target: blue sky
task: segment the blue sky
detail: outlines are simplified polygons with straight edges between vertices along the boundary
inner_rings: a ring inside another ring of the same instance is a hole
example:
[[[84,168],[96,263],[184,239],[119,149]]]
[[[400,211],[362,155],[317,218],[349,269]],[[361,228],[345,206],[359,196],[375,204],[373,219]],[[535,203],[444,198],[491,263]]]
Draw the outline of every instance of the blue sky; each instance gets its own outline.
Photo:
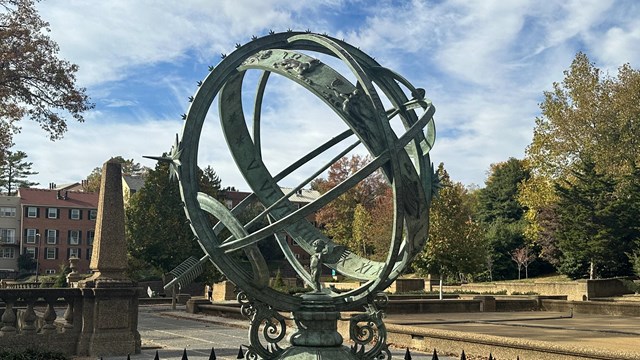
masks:
[[[261,0],[107,1],[46,0],[36,4],[43,18],[50,23],[51,37],[59,43],[61,57],[79,65],[78,80],[96,104],[83,124],[71,123],[64,139],[52,143],[37,126],[24,120],[22,133],[15,137],[16,148],[25,151],[40,174],[32,178],[43,186],[52,181],[59,184],[79,181],[112,156],[121,155],[151,167],[154,163],[141,155],[158,155],[170,148],[183,125],[180,116],[188,110],[187,98],[195,93],[196,83],[208,74],[207,66],[219,63],[221,53],[232,53],[235,43],[247,43],[252,35],[261,36],[270,31],[309,30],[341,38],[367,52],[383,65],[402,74],[416,86],[424,88],[436,107],[437,142],[431,153],[433,163],[443,162],[454,180],[483,186],[490,164],[513,157],[522,158],[531,138],[543,91],[550,90],[554,81],[561,81],[576,52],[584,51],[597,66],[615,76],[618,67],[627,62],[636,68],[640,67],[640,1],[421,1]],[[337,134],[324,122],[333,115],[319,102],[303,94],[299,100],[286,89],[266,110],[265,128],[271,134],[265,144],[265,156],[274,169],[282,168],[296,156],[291,149],[303,148],[318,138]],[[207,135],[202,140],[199,164],[213,166],[225,185],[247,190],[221,139],[214,114],[207,121]],[[293,130],[300,131],[300,136],[291,137]]]

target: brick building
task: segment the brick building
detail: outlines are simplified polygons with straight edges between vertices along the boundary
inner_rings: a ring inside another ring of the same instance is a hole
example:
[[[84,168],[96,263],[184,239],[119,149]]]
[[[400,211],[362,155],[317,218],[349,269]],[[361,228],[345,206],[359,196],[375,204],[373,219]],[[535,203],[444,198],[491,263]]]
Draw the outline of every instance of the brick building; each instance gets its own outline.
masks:
[[[69,265],[68,258],[75,257],[79,258],[78,267],[78,272],[89,272],[89,267],[95,230],[95,222],[97,214],[98,194],[60,190],[31,189],[23,188],[17,193],[20,199],[21,235],[21,253],[31,254],[37,261],[39,275],[59,273],[61,265]]]
[[[17,259],[19,255],[20,229],[20,213],[19,206],[20,198],[16,196],[0,196],[0,278],[6,278],[14,276],[18,268]]]

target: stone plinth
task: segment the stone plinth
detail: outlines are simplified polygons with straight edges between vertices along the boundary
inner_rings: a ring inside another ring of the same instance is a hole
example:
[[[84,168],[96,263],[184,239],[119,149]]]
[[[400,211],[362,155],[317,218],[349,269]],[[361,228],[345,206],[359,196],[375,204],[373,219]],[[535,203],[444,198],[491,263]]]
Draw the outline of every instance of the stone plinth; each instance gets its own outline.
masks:
[[[235,290],[236,286],[232,282],[228,281],[221,281],[223,282],[213,284],[213,289],[212,298],[214,302],[231,300],[235,300],[236,298]]]

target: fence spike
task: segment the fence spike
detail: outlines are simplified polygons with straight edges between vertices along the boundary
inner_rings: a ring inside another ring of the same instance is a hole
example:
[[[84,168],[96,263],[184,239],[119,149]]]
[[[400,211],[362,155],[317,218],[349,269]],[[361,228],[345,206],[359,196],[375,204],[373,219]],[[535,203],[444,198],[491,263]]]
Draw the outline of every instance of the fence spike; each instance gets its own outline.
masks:
[[[210,357],[209,355],[209,360],[216,360],[216,356],[215,352],[214,347],[212,347]]]
[[[127,360],[132,360],[130,358],[130,354],[127,355]]]
[[[158,351],[157,349],[155,355],[154,360],[160,360]]]
[[[461,355],[460,360],[466,360],[466,356],[464,351],[463,349]]]
[[[490,352],[489,360],[494,360],[494,359],[491,353]]]
[[[437,349],[434,349],[433,356],[432,355],[432,360],[439,360],[436,350]]]
[[[404,360],[412,360],[412,358],[411,354],[408,347],[407,349],[406,347],[406,351],[404,356]]]
[[[242,347],[242,345],[240,345],[237,357],[237,359],[244,359],[244,355]]]
[[[182,360],[188,360],[186,349],[186,347],[183,351],[183,355],[181,359]]]

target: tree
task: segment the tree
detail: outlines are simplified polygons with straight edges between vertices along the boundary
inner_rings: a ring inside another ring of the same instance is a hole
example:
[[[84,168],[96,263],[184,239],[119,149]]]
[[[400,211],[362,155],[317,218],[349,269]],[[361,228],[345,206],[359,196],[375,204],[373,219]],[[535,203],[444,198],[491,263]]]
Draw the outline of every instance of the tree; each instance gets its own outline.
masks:
[[[555,185],[556,181],[570,177],[575,164],[579,159],[588,158],[593,161],[597,172],[610,174],[616,177],[630,174],[632,168],[640,162],[640,141],[637,136],[640,131],[640,103],[637,98],[640,88],[640,71],[632,68],[627,63],[621,66],[616,77],[603,76],[601,72],[588,58],[585,53],[577,53],[569,69],[564,72],[563,82],[553,84],[553,90],[544,93],[544,99],[540,106],[542,113],[535,121],[533,140],[526,150],[526,163],[532,174],[531,178],[523,184],[520,191],[519,200],[528,210],[526,216],[528,224],[525,234],[529,240],[537,242],[544,231],[546,237],[553,233],[553,221],[547,230],[538,215],[545,211],[547,220],[558,200]],[[550,255],[554,246],[550,246],[550,251],[543,250],[543,254]],[[545,239],[548,245],[553,237]]]
[[[30,187],[38,184],[38,183],[27,180],[28,176],[39,174],[31,170],[33,163],[25,161],[27,154],[22,151],[17,151],[15,152],[8,152],[6,157],[3,162],[0,162],[0,189],[4,189],[6,194],[10,196],[15,195],[19,187]]]
[[[587,158],[577,164],[570,180],[560,181],[556,187],[559,197],[558,212],[560,216],[560,224],[557,234],[562,255],[560,271],[573,278],[581,278],[587,275],[591,278],[628,275],[632,272],[629,260],[625,254],[632,250],[634,237],[637,233],[629,230],[638,219],[634,221],[622,214],[627,211],[629,199],[625,196],[621,197],[616,189],[617,184],[612,175],[598,173],[595,162]]]
[[[68,128],[62,113],[71,115],[76,120],[82,122],[84,112],[94,107],[85,93],[86,89],[77,87],[75,75],[79,66],[58,58],[59,46],[48,36],[49,24],[41,19],[35,8],[34,0],[0,0],[0,162],[12,143],[12,135],[21,128],[16,124],[26,117],[38,123],[49,135],[52,140],[61,138]]]
[[[158,163],[154,169],[148,171],[144,185],[130,201],[126,211],[126,231],[129,256],[138,261],[138,266],[150,266],[158,269],[163,273],[167,273],[173,269],[190,256],[200,258],[204,255],[191,230],[184,212],[177,182],[170,179],[169,174],[169,166],[165,163]],[[207,273],[210,281],[220,276],[209,263]],[[200,171],[201,183],[210,184],[209,176],[216,174],[212,172],[207,175]]]
[[[447,276],[453,276],[459,279],[468,274],[476,274],[481,270],[485,260],[485,247],[483,241],[483,235],[480,224],[473,219],[472,200],[462,183],[452,181],[441,162],[438,169],[441,179],[442,188],[437,198],[433,200],[430,212],[430,222],[429,239],[424,250],[413,263],[414,269],[420,274],[440,274],[441,279]]]
[[[368,255],[364,253],[367,248],[376,249],[381,248],[371,243],[373,239],[367,235],[368,240],[364,238],[365,234],[360,230],[367,228],[367,224],[373,221],[370,213],[377,207],[383,207],[387,205],[381,203],[382,200],[391,201],[386,192],[389,187],[381,173],[376,171],[347,191],[316,213],[316,221],[324,226],[325,233],[337,243],[348,246],[353,251],[361,255]],[[344,157],[339,160],[329,168],[327,179],[321,178],[315,180],[311,186],[322,193],[331,189],[365,166],[371,160],[367,157],[355,155],[350,158]],[[356,231],[361,231],[354,236],[354,222],[356,226]],[[356,218],[356,209],[360,206],[357,220]],[[371,242],[368,245],[362,241]]]
[[[109,159],[118,161],[122,166],[122,175],[139,176],[143,176],[150,169],[136,162],[132,159],[125,159],[121,156],[116,156]],[[95,167],[92,171],[87,177],[87,181],[85,187],[85,191],[90,192],[99,192],[100,188],[102,173],[101,174],[102,167]]]
[[[506,161],[491,165],[490,171],[484,187],[477,192],[477,215],[485,230],[486,242],[488,250],[492,257],[492,271],[491,278],[503,279],[514,278],[516,269],[511,262],[511,251],[524,246],[524,226],[523,215],[525,210],[519,202],[517,197],[519,185],[528,179],[530,175],[522,160],[511,158]]]
[[[521,247],[516,249],[511,253],[512,260],[516,263],[518,270],[518,279],[521,280],[521,270],[523,266],[525,269],[525,275],[528,279],[528,267],[531,262],[535,260],[535,254],[532,253],[530,248],[526,246]]]

